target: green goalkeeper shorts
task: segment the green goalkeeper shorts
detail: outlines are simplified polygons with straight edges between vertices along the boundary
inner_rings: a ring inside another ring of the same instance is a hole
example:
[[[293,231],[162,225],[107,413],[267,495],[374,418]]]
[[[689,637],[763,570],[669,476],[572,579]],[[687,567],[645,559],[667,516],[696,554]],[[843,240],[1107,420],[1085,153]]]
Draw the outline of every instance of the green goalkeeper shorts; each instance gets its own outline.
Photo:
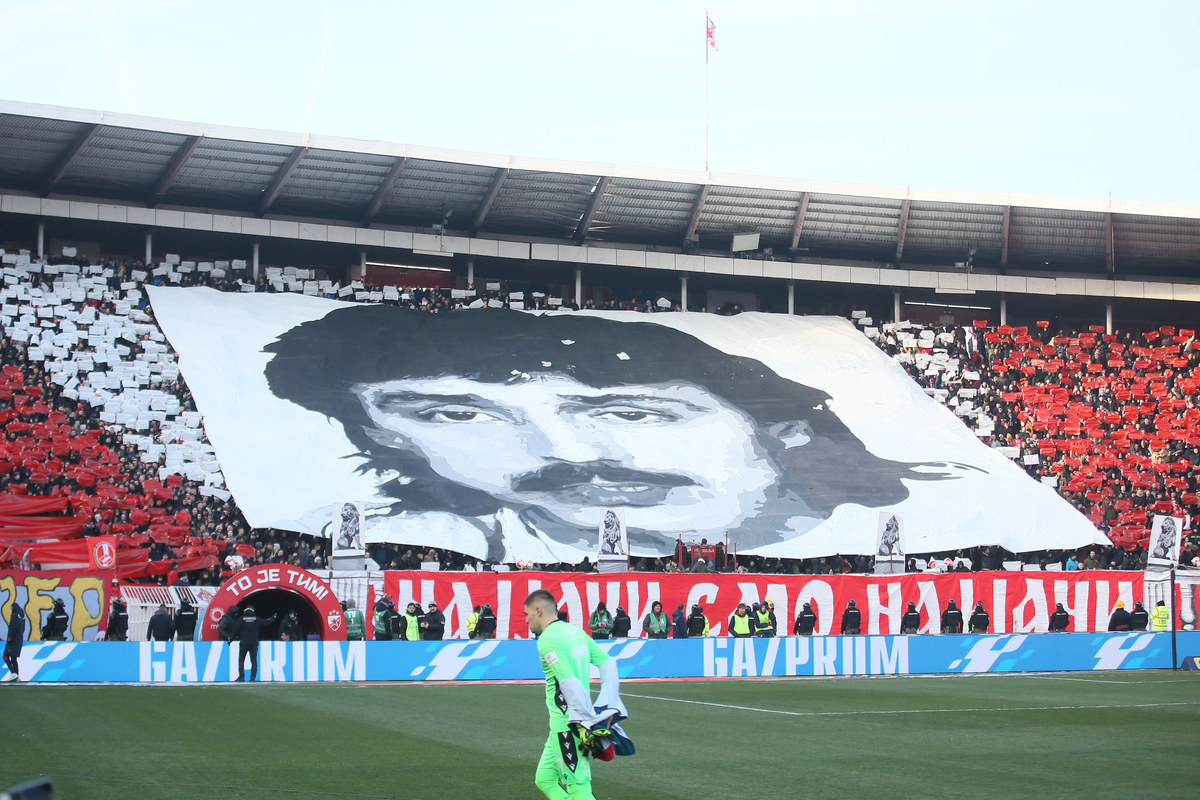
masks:
[[[556,732],[552,731],[549,735],[537,768],[539,774],[546,772],[557,772],[561,782],[567,786],[589,784],[591,780],[590,760],[580,754],[578,740],[570,731]]]

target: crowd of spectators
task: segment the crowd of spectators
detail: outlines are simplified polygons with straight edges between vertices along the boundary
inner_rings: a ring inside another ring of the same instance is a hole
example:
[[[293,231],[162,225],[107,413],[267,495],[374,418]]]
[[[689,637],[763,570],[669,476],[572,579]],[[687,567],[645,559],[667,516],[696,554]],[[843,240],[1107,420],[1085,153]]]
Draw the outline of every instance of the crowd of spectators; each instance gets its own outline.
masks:
[[[233,502],[191,395],[181,377],[174,351],[159,329],[142,287],[153,278],[140,262],[89,264],[85,259],[63,258],[40,261],[23,254],[4,254],[4,286],[0,293],[5,334],[0,347],[0,418],[5,429],[0,460],[0,493],[70,499],[72,517],[86,519],[81,534],[116,536],[120,575],[126,580],[211,585],[242,565],[283,561],[321,566],[323,545],[298,535],[251,530]],[[8,565],[36,568],[47,561],[70,561],[62,552],[34,542],[16,542],[0,553]]]
[[[267,268],[257,280],[249,279],[241,262],[187,262],[171,256],[161,265],[65,258],[38,260],[23,254],[4,254],[3,341],[0,347],[0,416],[6,432],[0,457],[0,492],[70,498],[76,515],[86,507],[85,535],[117,535],[125,578],[208,585],[241,568],[264,563],[287,563],[313,570],[329,566],[328,541],[286,531],[250,528],[233,502],[172,348],[159,329],[143,289],[145,285],[205,286],[231,292],[296,292],[346,301],[399,305],[433,313],[484,306],[523,309],[578,308],[544,292],[473,291],[333,282],[311,270]],[[1047,322],[1034,327],[932,326],[892,323],[875,327],[855,314],[865,332],[933,397],[958,415],[986,443],[1010,456],[1033,477],[1053,486],[1115,542],[1112,547],[1014,554],[991,548],[914,556],[908,568],[935,571],[995,569],[1015,560],[1034,567],[1142,569],[1153,514],[1189,517],[1200,511],[1194,465],[1200,458],[1200,351],[1195,350],[1195,331],[1166,326],[1145,332],[1049,332]],[[702,571],[809,574],[868,572],[874,568],[870,556],[838,555],[806,560],[738,556],[694,561],[683,547],[675,557],[635,560],[633,570],[659,572]],[[526,569],[594,571],[592,563],[498,565],[439,549],[376,543],[367,550],[373,564],[383,569]],[[654,313],[681,309],[667,299],[631,298],[583,308]],[[1196,562],[1200,538],[1189,530],[1183,561]],[[3,553],[11,561],[37,566],[19,546]],[[732,305],[717,313],[739,313]]]
[[[234,273],[217,270],[182,273],[163,272],[149,278],[154,285],[207,286],[221,291],[277,293],[294,292],[344,301],[398,306],[437,313],[447,311],[488,307],[521,310],[580,310],[580,304],[542,291],[502,291],[499,282],[485,282],[483,289],[454,289],[367,283],[362,280],[351,280],[345,287],[332,280],[312,277],[314,270],[296,270],[286,273],[278,268],[269,268],[255,280],[249,280]],[[628,311],[647,313],[677,312],[683,309],[666,297],[628,292],[624,299],[610,299],[598,303],[589,298],[582,305],[583,310]],[[720,309],[717,313],[739,313],[741,309],[734,303]]]
[[[1044,552],[1021,554],[1024,563],[1072,568],[1071,561],[1094,560],[1103,569],[1143,569],[1154,514],[1191,518],[1200,510],[1195,465],[1200,459],[1200,355],[1193,330],[1166,326],[1136,333],[1093,326],[1086,332],[1050,332],[1047,320],[1032,326],[990,326],[982,319],[971,326],[922,326],[901,322],[863,329],[936,400],[946,405],[985,442],[1011,458],[1032,477],[1050,485],[1114,541],[1111,547],[1084,548],[1079,552]],[[1200,541],[1194,526],[1185,541],[1182,562],[1194,565]]]

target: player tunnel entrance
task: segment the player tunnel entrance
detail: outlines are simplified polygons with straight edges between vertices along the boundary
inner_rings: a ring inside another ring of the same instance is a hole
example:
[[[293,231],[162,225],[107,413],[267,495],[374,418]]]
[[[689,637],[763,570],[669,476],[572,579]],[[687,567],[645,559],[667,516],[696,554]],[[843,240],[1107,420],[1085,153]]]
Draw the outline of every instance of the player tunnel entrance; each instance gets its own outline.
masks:
[[[322,617],[315,605],[304,595],[287,589],[269,588],[254,592],[246,596],[237,604],[241,612],[248,606],[253,606],[259,618],[268,618],[275,614],[278,618],[270,625],[261,627],[261,639],[278,640],[280,625],[291,610],[296,612],[302,633],[305,639],[311,634],[321,635],[323,631]]]
[[[243,609],[252,604],[260,618],[278,615],[278,619],[261,631],[262,638],[273,639],[278,636],[279,624],[291,610],[296,612],[303,638],[314,634],[325,641],[346,640],[345,621],[339,599],[328,582],[312,572],[287,565],[266,564],[253,567],[232,575],[213,596],[205,612],[201,633],[204,641],[218,640],[220,623],[231,605]]]

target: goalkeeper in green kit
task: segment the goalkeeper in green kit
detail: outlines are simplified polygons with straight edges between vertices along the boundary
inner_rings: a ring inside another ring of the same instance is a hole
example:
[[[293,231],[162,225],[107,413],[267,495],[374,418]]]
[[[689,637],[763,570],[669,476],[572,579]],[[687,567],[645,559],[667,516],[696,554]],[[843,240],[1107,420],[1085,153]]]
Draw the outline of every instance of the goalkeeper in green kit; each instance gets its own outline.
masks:
[[[619,681],[616,663],[582,630],[558,619],[556,602],[550,591],[538,590],[530,594],[524,605],[525,617],[531,632],[536,636],[540,662],[546,677],[546,692],[550,732],[535,774],[535,785],[551,800],[592,800],[590,759],[611,760],[614,755],[631,755],[635,752],[632,743],[617,724],[628,716],[619,694]],[[603,686],[593,706],[589,686],[592,665],[599,668]]]

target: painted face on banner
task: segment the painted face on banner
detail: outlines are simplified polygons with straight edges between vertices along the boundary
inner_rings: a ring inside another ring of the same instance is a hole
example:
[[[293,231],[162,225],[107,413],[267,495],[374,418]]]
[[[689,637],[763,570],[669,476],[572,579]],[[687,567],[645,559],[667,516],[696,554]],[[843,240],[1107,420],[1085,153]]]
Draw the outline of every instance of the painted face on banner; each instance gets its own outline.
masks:
[[[629,526],[666,532],[726,529],[756,511],[780,475],[756,440],[754,423],[742,412],[704,389],[688,384],[594,388],[557,374],[537,374],[507,384],[487,383],[454,376],[359,385],[354,390],[375,427],[372,438],[385,445],[417,452],[444,478],[483,491],[504,502],[538,506],[562,520],[589,527],[599,524],[608,508],[623,506]]]

